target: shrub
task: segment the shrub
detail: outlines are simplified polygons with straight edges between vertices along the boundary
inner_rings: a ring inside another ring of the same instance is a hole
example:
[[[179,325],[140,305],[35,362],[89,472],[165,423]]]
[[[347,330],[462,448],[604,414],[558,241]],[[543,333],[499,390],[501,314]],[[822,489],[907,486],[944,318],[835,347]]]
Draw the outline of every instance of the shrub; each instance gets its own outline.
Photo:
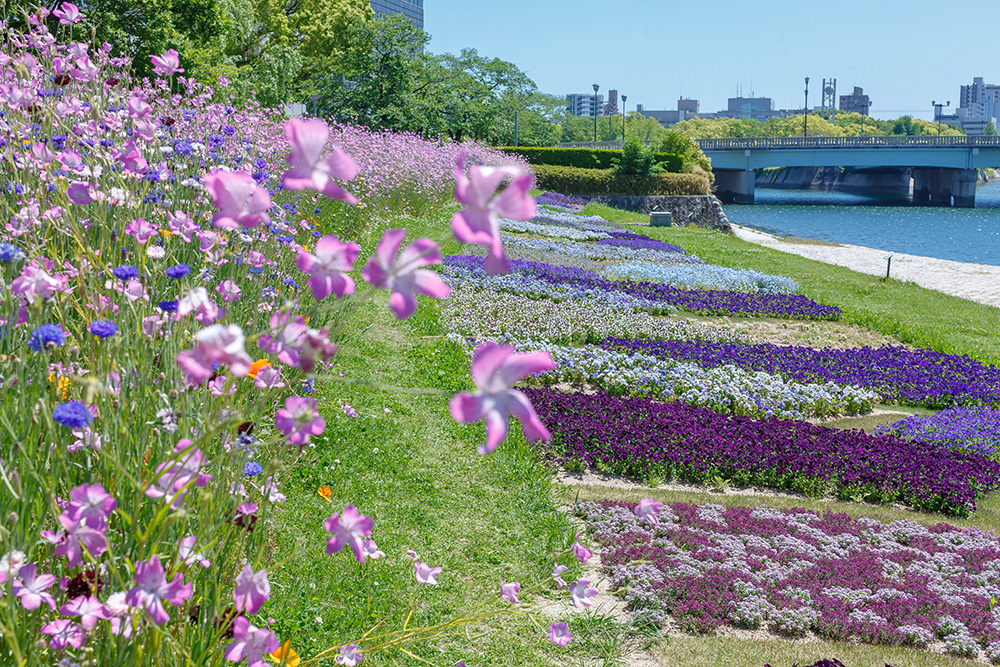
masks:
[[[710,193],[709,179],[699,175],[666,173],[652,174],[648,176],[618,175],[609,170],[587,169],[547,165],[531,165],[536,177],[536,187],[560,192],[566,194],[578,194],[597,195],[604,194],[627,195],[706,195]]]
[[[626,141],[620,159],[615,161],[613,170],[616,175],[633,175],[645,177],[653,173],[654,167],[654,159],[652,151],[643,146],[637,137],[632,137]]]
[[[622,157],[623,150],[607,149],[562,148],[505,147],[502,151],[524,157],[530,164],[584,168],[589,169],[611,169],[614,165],[614,161]],[[684,171],[684,160],[682,155],[669,151],[652,153],[654,164],[658,164],[665,172],[678,173]]]

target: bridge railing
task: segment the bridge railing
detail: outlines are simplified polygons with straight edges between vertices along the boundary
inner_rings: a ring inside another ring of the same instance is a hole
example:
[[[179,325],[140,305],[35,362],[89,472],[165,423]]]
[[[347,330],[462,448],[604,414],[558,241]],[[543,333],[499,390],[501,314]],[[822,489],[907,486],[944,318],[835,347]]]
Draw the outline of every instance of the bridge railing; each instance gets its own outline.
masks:
[[[1000,136],[947,136],[926,135],[914,136],[800,137],[721,138],[697,140],[702,151],[778,148],[782,149],[797,148],[809,149],[814,148],[897,148],[951,147],[956,148],[981,147],[1000,147]]]

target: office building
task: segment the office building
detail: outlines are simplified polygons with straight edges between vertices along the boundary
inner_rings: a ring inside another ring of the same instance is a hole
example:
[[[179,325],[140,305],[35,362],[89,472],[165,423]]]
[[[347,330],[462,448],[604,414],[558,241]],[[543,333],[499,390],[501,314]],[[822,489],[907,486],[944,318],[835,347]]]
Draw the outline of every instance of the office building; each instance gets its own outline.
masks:
[[[603,108],[603,115],[607,116],[610,115],[616,115],[618,112],[618,92],[615,88],[608,91],[608,101]]]
[[[996,118],[1000,117],[1000,85],[985,83],[983,77],[975,77],[972,85],[964,85],[960,86],[959,105],[955,112],[966,135],[980,135],[985,127]],[[934,113],[939,113],[937,108]]]
[[[385,15],[402,14],[408,19],[418,28],[423,30],[424,26],[423,5],[423,0],[371,0],[371,6],[376,15]]]
[[[603,115],[604,102],[604,98],[603,94],[570,94],[566,95],[567,103],[567,109],[573,116],[585,116],[589,117],[595,115],[595,108],[597,115]]]
[[[762,97],[737,97],[728,99],[727,110],[718,112],[717,117],[744,119],[751,119],[761,121],[765,121],[770,118],[783,116],[784,112],[775,109],[772,98]]]
[[[862,87],[855,86],[851,94],[839,96],[839,106],[842,111],[858,113],[865,116],[869,116],[871,102],[869,96],[864,93]]]

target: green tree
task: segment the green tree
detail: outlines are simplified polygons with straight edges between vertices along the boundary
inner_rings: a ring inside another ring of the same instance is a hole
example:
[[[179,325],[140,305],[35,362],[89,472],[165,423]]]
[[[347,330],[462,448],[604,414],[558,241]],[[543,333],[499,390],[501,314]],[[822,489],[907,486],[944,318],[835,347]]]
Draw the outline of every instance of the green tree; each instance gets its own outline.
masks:
[[[682,172],[687,173],[702,173],[708,175],[712,174],[710,159],[704,154],[697,142],[683,133],[675,130],[669,130],[661,141],[659,147],[660,152],[675,154],[683,157]]]
[[[998,132],[995,126],[992,121],[987,123],[982,132],[982,136],[998,136]]]
[[[647,176],[654,170],[654,158],[653,151],[647,148],[639,138],[634,136],[626,139],[623,146],[622,157],[615,161],[614,170],[615,174]]]

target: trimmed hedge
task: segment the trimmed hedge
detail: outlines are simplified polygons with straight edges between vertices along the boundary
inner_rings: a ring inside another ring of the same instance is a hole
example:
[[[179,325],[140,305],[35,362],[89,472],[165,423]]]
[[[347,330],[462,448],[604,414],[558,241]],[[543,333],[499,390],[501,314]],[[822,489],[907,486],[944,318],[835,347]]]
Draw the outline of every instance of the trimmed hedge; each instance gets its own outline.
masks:
[[[545,165],[594,169],[611,169],[615,160],[621,159],[623,151],[614,149],[559,148],[537,147],[505,147],[501,150],[523,156],[531,165]],[[666,172],[679,173],[684,165],[682,156],[669,153],[662,153],[656,152],[654,156],[654,163],[661,165]]]
[[[659,173],[644,177],[627,175],[615,175],[611,169],[604,170],[546,165],[531,165],[536,177],[536,187],[565,194],[612,195],[710,195],[710,183],[705,177],[693,174]]]

